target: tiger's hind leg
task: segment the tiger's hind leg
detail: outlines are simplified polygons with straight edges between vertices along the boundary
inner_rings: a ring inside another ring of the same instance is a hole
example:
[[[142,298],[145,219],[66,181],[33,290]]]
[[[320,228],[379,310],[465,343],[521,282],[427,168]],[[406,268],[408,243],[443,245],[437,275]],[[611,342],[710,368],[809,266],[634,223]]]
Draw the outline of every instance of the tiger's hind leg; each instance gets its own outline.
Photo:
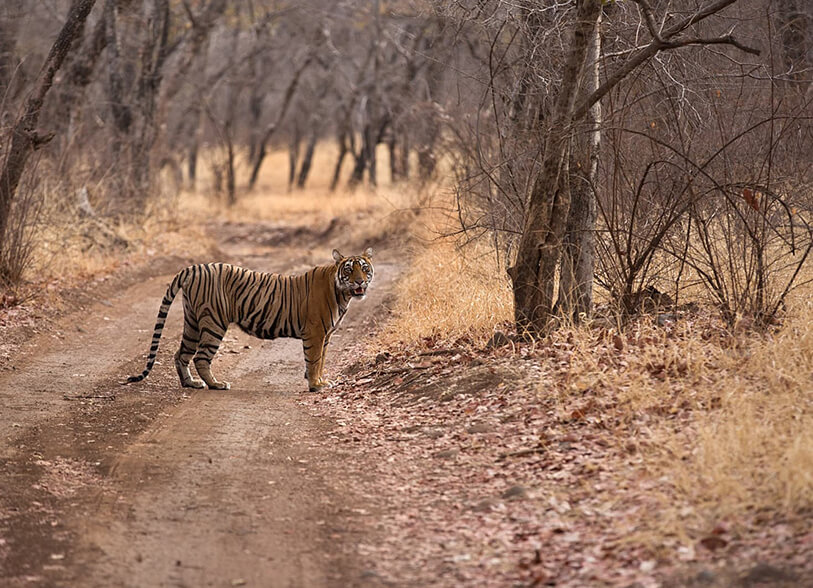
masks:
[[[210,389],[223,390],[230,390],[230,383],[218,381],[213,375],[211,371],[211,362],[218,349],[225,334],[225,329],[215,324],[214,320],[208,318],[201,320],[200,327],[200,340],[197,351],[194,357],[194,361],[195,367],[199,375]]]
[[[189,364],[198,347],[200,339],[200,333],[197,320],[187,301],[185,294],[184,296],[184,325],[183,334],[180,347],[174,356],[176,369],[180,380],[181,386],[198,389],[204,388],[205,385],[203,381],[192,376]]]

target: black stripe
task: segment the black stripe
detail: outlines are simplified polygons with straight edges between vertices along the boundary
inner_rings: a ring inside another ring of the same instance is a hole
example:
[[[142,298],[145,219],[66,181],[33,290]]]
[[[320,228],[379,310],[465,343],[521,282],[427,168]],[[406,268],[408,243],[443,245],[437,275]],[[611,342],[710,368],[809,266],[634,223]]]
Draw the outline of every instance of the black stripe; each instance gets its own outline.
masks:
[[[223,337],[224,337],[225,333],[219,333],[208,328],[205,327],[200,330],[201,335],[203,334],[207,334],[211,335],[217,339],[218,341],[222,341]]]

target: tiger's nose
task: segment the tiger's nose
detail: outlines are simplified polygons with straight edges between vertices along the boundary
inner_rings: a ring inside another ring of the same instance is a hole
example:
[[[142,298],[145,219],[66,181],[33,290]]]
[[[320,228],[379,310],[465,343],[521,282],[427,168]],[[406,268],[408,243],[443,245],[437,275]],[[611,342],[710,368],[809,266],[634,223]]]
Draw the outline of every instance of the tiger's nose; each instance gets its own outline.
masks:
[[[360,286],[364,284],[366,282],[362,279],[356,279],[355,282],[358,286]]]

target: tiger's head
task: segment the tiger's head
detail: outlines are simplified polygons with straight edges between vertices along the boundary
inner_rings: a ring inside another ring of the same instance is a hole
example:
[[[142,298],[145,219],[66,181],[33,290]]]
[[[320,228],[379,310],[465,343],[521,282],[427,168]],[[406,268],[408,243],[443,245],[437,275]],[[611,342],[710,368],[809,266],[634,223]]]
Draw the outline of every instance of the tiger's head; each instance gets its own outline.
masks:
[[[366,290],[373,277],[374,270],[371,259],[372,257],[372,248],[367,248],[361,256],[344,257],[338,250],[334,249],[332,253],[337,267],[336,284],[338,289],[342,292],[348,293],[354,298],[363,299],[366,294]]]

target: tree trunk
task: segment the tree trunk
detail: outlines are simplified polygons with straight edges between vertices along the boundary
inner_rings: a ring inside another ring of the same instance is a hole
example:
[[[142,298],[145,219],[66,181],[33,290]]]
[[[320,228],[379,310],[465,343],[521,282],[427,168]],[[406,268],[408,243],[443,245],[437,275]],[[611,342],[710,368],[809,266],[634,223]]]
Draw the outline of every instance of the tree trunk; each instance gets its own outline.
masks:
[[[591,107],[634,70],[661,51],[693,45],[716,44],[732,45],[745,52],[758,55],[759,51],[744,45],[730,35],[709,38],[685,35],[684,32],[738,0],[719,0],[706,4],[665,28],[658,28],[657,21],[648,2],[635,0],[652,37],[652,42],[633,51],[622,65],[606,76],[603,82],[585,98],[576,103],[580,75],[602,8],[601,0],[577,0],[575,21],[572,26],[573,36],[556,103],[553,108],[548,136],[539,140],[546,143],[541,169],[534,182],[529,200],[515,265],[508,270],[513,282],[517,330],[532,336],[539,336],[547,333],[553,313],[552,304],[556,270],[560,260],[570,206],[569,155],[573,135],[572,124],[586,117]]]
[[[296,179],[296,174],[298,166],[299,157],[301,142],[301,134],[299,124],[295,121],[293,131],[289,143],[289,168],[287,188],[288,192],[292,191],[294,183]]]
[[[399,166],[399,170],[403,179],[408,181],[410,177],[409,147],[410,149],[409,136],[408,132],[404,128],[404,132],[400,134]]]
[[[55,75],[82,29],[88,15],[95,4],[95,0],[77,0],[73,4],[61,29],[39,73],[33,89],[26,101],[25,107],[11,129],[10,143],[0,173],[0,244],[4,243],[10,209],[27,162],[32,153],[50,140],[52,136],[40,134],[36,129],[46,95],[52,86]]]
[[[348,151],[346,136],[344,133],[339,136],[339,154],[335,165],[330,187],[331,192],[335,191],[339,181],[341,172],[342,165]]]
[[[312,165],[312,161],[318,137],[318,131],[317,129],[318,121],[315,121],[308,140],[297,180],[297,187],[301,189],[304,187]]]
[[[592,306],[596,217],[596,185],[601,135],[601,106],[597,101],[590,109],[583,124],[577,127],[570,163],[570,178],[571,200],[563,246],[557,311],[561,315],[579,323],[581,316],[589,316]],[[601,44],[601,20],[600,15],[591,39],[586,59],[587,69],[581,92],[583,98],[590,95],[599,86],[599,60]]]
[[[188,152],[187,171],[189,188],[195,191],[198,158],[199,145],[197,133],[195,133],[189,146]]]
[[[508,272],[512,279],[515,305],[515,320],[519,331],[534,337],[547,333],[553,313],[553,298],[556,269],[559,263],[570,203],[569,168],[569,152],[571,140],[571,125],[580,75],[601,9],[601,3],[596,0],[579,0],[570,51],[553,114],[553,122],[547,137],[539,139],[547,143],[540,171],[533,184],[528,205],[525,224],[519,244],[516,263]]]
[[[187,179],[189,188],[195,190],[197,175],[197,170],[200,144],[203,131],[203,109],[200,101],[196,100],[191,102],[187,114],[191,121],[192,128],[189,134],[189,141],[187,145]]]
[[[780,26],[780,33],[782,44],[782,55],[784,64],[787,71],[791,72],[791,77],[798,82],[805,91],[810,85],[809,71],[813,61],[813,17],[813,12],[809,0],[776,0],[776,17]]]
[[[226,178],[227,202],[229,206],[234,206],[236,203],[236,187],[235,164],[235,153],[230,131],[227,131],[226,136],[227,147]]]
[[[368,138],[370,135],[370,123],[366,122],[362,130],[362,144],[357,155],[353,149],[352,151],[355,161],[352,173],[350,178],[348,181],[348,186],[352,189],[362,182],[363,178],[364,172],[368,165],[367,156],[368,158],[368,148],[367,150]]]
[[[377,159],[376,155],[377,139],[376,133],[374,133],[373,126],[369,125],[367,128],[367,133],[365,134],[363,146],[367,153],[368,177],[370,185],[373,187],[377,187]]]
[[[93,74],[97,64],[107,45],[106,23],[105,18],[99,18],[93,30],[85,39],[80,49],[72,54],[64,65],[66,71],[60,94],[60,108],[67,113],[67,126],[62,143],[63,147],[63,155],[67,155],[66,150],[73,143],[73,139],[77,131],[77,121],[81,116],[81,109],[77,112],[75,106],[82,103],[87,87],[94,81]]]
[[[139,122],[132,149],[132,175],[135,190],[133,202],[136,211],[143,210],[147,198],[150,194],[153,180],[151,170],[151,152],[158,136],[157,102],[163,78],[162,70],[167,57],[167,48],[170,23],[169,0],[153,0],[151,9],[147,10],[147,19],[148,31],[141,49],[141,70],[138,81],[137,103],[139,107]]]
[[[111,148],[112,160],[111,164],[114,169],[118,169],[123,140],[129,133],[133,118],[131,107],[126,102],[124,96],[124,83],[118,47],[117,24],[117,0],[105,0],[103,15],[105,26],[105,43],[108,59],[107,63],[108,73],[107,79],[108,85],[108,94],[113,122],[113,138]]]

